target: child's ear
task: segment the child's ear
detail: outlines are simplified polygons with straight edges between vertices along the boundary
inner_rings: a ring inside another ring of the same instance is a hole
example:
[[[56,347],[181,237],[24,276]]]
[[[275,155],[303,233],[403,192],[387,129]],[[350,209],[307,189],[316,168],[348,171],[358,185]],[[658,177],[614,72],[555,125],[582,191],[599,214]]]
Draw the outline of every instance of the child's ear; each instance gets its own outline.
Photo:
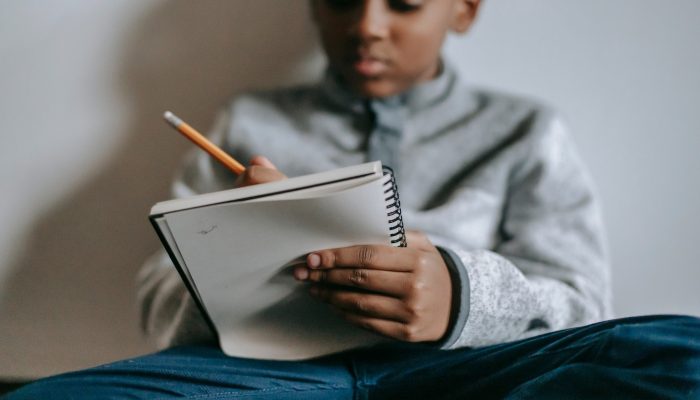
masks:
[[[453,19],[450,27],[452,31],[459,33],[465,33],[471,26],[476,17],[480,4],[480,0],[455,0],[454,5]]]

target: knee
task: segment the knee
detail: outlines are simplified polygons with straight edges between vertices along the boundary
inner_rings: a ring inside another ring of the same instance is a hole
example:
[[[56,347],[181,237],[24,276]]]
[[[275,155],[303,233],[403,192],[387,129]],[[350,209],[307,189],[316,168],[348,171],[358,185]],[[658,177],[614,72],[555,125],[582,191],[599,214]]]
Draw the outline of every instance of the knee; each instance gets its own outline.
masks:
[[[615,324],[608,332],[607,351],[618,358],[620,357],[651,360],[666,360],[673,359],[691,364],[696,368],[700,368],[700,318],[685,316],[651,316],[624,319]]]
[[[700,331],[700,318],[688,316],[672,315],[661,315],[657,316],[634,317],[620,320],[620,323],[616,324],[613,329],[615,336],[624,339],[638,340],[646,342],[685,345],[689,347],[700,347],[700,337],[697,336]]]

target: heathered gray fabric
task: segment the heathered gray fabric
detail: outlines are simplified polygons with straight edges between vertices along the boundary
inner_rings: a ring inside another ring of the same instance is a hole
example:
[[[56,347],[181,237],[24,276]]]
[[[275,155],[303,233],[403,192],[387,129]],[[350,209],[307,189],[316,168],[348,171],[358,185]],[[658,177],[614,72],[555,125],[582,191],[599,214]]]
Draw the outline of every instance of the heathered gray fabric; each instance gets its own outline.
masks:
[[[370,117],[370,128],[367,142],[366,157],[367,161],[381,160],[383,165],[391,167],[395,173],[398,173],[400,168],[400,144],[405,121],[406,121],[404,108],[400,106],[398,99],[392,99],[396,101],[386,103],[380,102],[369,102],[368,113]]]
[[[441,344],[445,348],[488,345],[597,321],[610,316],[609,274],[602,224],[591,183],[575,151],[563,122],[549,107],[527,99],[468,87],[460,79],[448,63],[439,77],[394,98],[364,102],[347,91],[329,73],[320,84],[239,96],[223,110],[210,136],[243,163],[259,153],[269,157],[287,176],[296,176],[365,162],[368,155],[394,158],[406,228],[423,230],[433,242],[457,256],[451,268],[463,268],[460,275],[452,273],[455,292],[459,297],[457,316]],[[212,335],[166,256],[161,253],[145,264],[140,276],[140,295],[143,327],[160,347],[212,340]],[[198,150],[194,150],[174,185],[174,195],[179,197],[230,188],[236,178]],[[385,146],[375,142],[393,143],[397,150],[387,156]],[[375,135],[384,129],[397,136],[388,140]]]

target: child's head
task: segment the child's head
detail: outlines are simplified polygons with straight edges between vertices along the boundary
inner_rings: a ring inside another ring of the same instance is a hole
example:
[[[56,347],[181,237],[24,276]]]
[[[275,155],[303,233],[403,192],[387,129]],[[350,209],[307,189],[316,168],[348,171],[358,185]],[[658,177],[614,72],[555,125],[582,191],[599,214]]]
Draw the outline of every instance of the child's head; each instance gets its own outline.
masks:
[[[322,43],[331,67],[353,91],[364,97],[385,97],[400,93],[420,82],[433,78],[439,69],[440,51],[448,30],[461,33],[467,31],[474,19],[481,0],[311,0],[314,18],[318,26]]]

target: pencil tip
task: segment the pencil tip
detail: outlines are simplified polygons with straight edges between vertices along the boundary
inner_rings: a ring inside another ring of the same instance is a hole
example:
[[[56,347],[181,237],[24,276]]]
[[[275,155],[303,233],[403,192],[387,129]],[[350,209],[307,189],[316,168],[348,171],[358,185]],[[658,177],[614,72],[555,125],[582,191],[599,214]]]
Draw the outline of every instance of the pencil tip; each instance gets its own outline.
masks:
[[[166,121],[172,125],[176,127],[181,124],[182,124],[183,121],[171,112],[169,111],[165,111],[163,116]]]

